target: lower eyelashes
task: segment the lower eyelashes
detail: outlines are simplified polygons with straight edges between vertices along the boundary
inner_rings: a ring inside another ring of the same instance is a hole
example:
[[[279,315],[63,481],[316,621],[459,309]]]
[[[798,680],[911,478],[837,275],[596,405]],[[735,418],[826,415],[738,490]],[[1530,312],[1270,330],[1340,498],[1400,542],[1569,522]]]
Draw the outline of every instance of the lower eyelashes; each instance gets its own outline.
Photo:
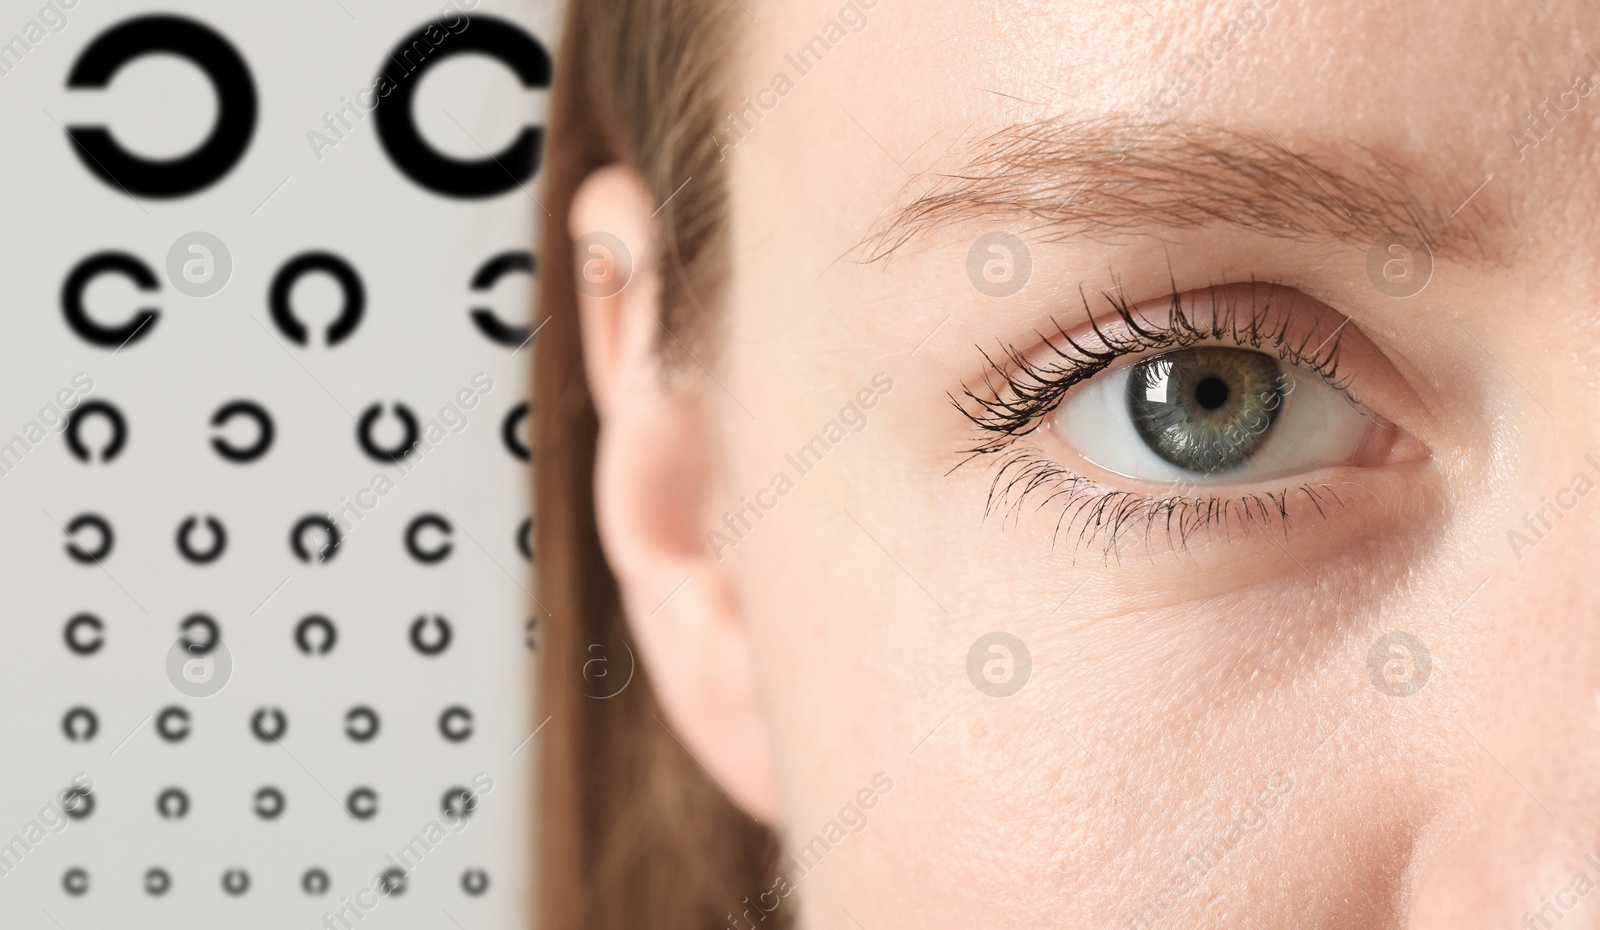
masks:
[[[1007,509],[1020,516],[1021,504],[1032,500],[1035,510],[1052,509],[1056,514],[1051,544],[1066,541],[1076,548],[1099,547],[1107,557],[1134,542],[1149,546],[1158,539],[1173,549],[1185,549],[1192,539],[1218,530],[1224,535],[1264,527],[1284,532],[1295,518],[1307,514],[1324,519],[1368,490],[1345,480],[1321,480],[1269,490],[1242,492],[1230,496],[1197,494],[1195,487],[1172,487],[1166,495],[1147,495],[1109,487],[1068,471],[1052,461],[1030,452],[1018,452],[1003,461],[991,495],[990,511],[1004,500]]]

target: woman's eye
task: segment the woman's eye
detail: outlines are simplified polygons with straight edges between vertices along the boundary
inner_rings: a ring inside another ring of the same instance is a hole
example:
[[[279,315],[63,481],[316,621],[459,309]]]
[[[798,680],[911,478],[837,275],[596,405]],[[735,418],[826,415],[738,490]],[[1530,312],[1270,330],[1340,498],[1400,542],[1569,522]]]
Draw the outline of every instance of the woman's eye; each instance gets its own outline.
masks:
[[[1374,432],[1383,428],[1320,375],[1253,349],[1206,345],[1163,351],[1110,369],[1070,390],[1049,421],[1050,430],[1084,459],[1108,472],[1143,481],[1165,483],[1246,483],[1340,465],[1355,464],[1373,444]]]

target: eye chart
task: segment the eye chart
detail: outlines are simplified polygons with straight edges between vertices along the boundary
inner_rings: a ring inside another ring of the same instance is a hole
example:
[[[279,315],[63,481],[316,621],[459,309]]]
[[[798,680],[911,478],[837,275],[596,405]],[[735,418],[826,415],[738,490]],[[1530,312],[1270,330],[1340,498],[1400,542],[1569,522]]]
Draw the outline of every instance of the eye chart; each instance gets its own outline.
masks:
[[[145,5],[113,0],[32,0],[0,3],[0,92],[6,172],[0,226],[0,568],[7,610],[0,653],[0,922],[9,928],[501,928],[527,925],[533,837],[530,779],[538,747],[530,671],[541,632],[532,590],[528,367],[538,316],[532,308],[540,167],[559,10],[554,0],[318,0]]]

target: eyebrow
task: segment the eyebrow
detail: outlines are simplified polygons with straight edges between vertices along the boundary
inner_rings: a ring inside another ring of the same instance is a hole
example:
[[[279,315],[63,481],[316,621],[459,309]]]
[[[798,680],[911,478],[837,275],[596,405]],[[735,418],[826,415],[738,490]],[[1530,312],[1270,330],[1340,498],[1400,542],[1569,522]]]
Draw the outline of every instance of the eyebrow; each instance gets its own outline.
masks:
[[[1139,124],[1117,116],[1085,120],[1060,117],[1010,126],[974,144],[975,155],[956,172],[916,176],[904,189],[905,205],[888,213],[861,243],[867,263],[880,261],[951,223],[1026,215],[1038,221],[1034,230],[1050,242],[1078,236],[1099,239],[1163,229],[1190,230],[1222,223],[1250,231],[1298,241],[1337,240],[1366,247],[1395,234],[1425,243],[1437,258],[1457,258],[1496,263],[1477,231],[1489,217],[1472,190],[1459,190],[1451,203],[1413,167],[1364,147],[1342,144],[1293,153],[1262,127],[1261,136],[1186,123]]]

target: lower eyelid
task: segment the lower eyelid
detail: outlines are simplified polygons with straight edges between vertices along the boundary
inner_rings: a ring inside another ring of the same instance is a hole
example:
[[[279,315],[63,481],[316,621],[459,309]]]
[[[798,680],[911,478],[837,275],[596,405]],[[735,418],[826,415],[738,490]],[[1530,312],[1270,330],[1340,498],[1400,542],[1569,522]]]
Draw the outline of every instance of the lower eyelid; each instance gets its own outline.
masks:
[[[995,474],[987,510],[1020,521],[1024,513],[1041,515],[1049,532],[1052,551],[1064,546],[1117,560],[1131,548],[1152,555],[1162,551],[1186,551],[1220,542],[1238,542],[1264,532],[1278,538],[1270,551],[1280,552],[1288,539],[1296,539],[1295,550],[1306,558],[1317,550],[1337,547],[1385,530],[1385,522],[1398,521],[1416,530],[1435,509],[1432,493],[1398,494],[1398,486],[1432,488],[1424,482],[1411,481],[1421,463],[1409,460],[1394,467],[1354,469],[1342,466],[1285,482],[1268,482],[1255,487],[1180,487],[1146,495],[1071,472],[1031,448],[1008,455]],[[1323,527],[1337,532],[1317,533],[1313,528]]]

